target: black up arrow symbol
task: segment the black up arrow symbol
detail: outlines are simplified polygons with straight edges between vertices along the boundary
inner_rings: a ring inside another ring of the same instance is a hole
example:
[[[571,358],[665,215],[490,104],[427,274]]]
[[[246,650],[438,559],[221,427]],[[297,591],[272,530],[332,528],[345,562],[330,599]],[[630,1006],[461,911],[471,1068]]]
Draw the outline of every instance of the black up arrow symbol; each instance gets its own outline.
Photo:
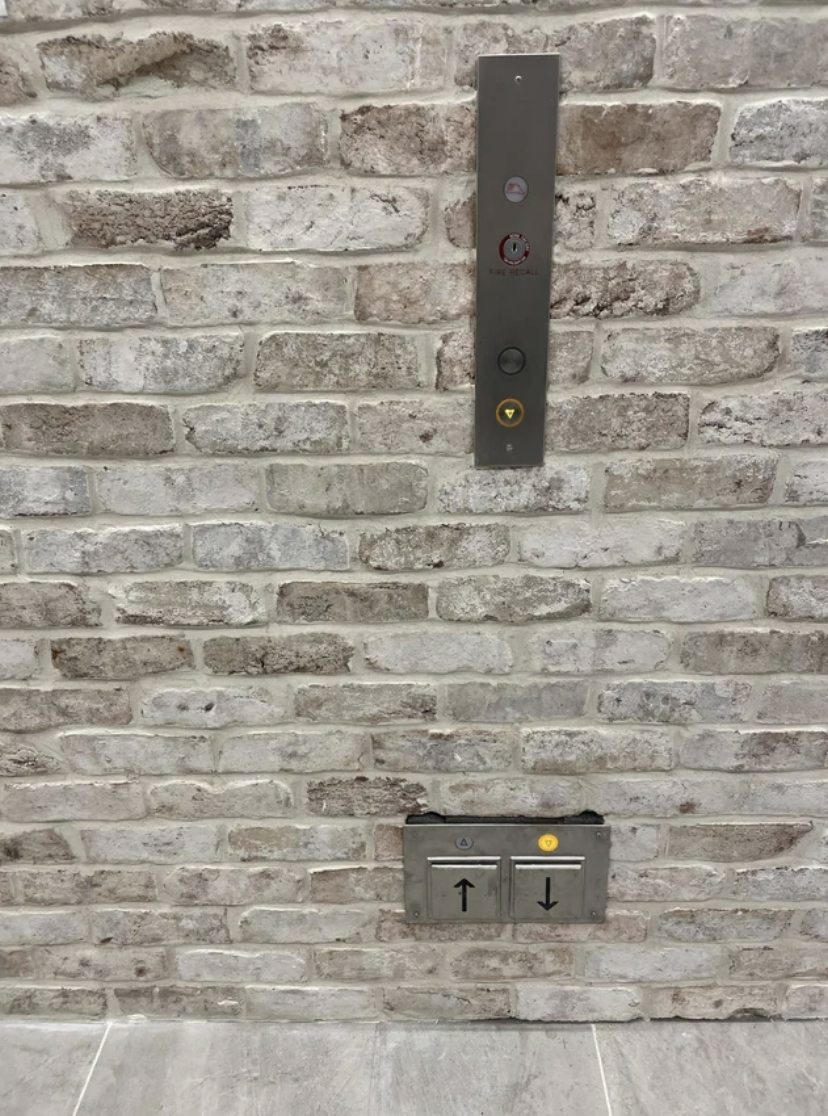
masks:
[[[468,896],[468,889],[476,887],[476,886],[465,878],[464,878],[456,884],[454,886],[461,889],[461,908],[462,912],[467,912],[468,908],[468,904],[467,900]]]
[[[544,910],[548,911],[557,904],[557,901],[551,901],[551,877],[547,876],[545,883],[545,901],[538,901],[538,903]]]

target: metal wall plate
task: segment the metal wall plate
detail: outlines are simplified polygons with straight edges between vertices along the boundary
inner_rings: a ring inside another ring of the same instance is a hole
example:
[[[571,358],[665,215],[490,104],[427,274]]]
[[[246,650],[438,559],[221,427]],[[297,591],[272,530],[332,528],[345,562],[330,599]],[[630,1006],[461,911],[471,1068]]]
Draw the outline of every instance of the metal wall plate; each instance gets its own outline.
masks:
[[[475,461],[478,466],[532,466],[544,463],[544,448],[559,82],[559,55],[487,55],[478,60],[477,290],[476,323]]]
[[[451,820],[432,824],[407,824],[404,830],[405,909],[407,922],[602,922],[605,916],[610,844],[610,826],[524,822]]]

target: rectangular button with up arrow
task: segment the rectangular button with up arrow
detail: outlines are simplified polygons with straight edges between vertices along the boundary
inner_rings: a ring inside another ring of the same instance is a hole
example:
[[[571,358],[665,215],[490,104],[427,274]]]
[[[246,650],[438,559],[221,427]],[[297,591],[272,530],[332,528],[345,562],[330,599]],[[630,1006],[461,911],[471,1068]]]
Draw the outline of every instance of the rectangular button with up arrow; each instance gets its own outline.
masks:
[[[511,862],[511,916],[519,921],[538,921],[547,916],[550,921],[560,922],[580,920],[583,916],[584,896],[584,857],[550,857],[546,858],[512,857]]]
[[[432,919],[452,921],[494,921],[498,918],[500,905],[501,859],[497,857],[484,858],[432,859],[430,863],[429,882],[429,914]]]

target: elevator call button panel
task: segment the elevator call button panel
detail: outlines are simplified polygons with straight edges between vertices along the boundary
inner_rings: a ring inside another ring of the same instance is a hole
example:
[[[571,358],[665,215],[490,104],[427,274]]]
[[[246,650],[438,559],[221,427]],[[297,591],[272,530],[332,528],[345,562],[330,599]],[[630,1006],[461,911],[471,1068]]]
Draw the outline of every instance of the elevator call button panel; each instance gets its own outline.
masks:
[[[476,323],[475,460],[478,466],[501,467],[542,465],[544,448],[559,82],[559,55],[485,55],[478,60],[477,290]]]

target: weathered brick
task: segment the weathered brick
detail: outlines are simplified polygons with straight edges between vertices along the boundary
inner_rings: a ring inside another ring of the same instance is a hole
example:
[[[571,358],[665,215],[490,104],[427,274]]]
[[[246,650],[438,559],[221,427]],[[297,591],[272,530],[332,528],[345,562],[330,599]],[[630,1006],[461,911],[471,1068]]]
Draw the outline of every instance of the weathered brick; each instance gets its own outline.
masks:
[[[430,91],[442,88],[448,43],[442,28],[386,17],[382,22],[359,25],[339,20],[276,24],[254,30],[246,42],[253,91],[281,94],[314,93],[322,88],[329,94]]]
[[[156,625],[174,627],[207,627],[224,626],[241,627],[264,622],[266,613],[261,593],[255,586],[233,581],[146,581],[111,585],[110,592],[115,604],[117,621],[122,624]]]
[[[72,325],[89,328],[140,325],[152,322],[158,317],[148,269],[142,266],[121,264],[89,264],[84,266],[0,267],[0,325],[13,326],[51,325],[56,326]],[[41,408],[43,414],[47,405],[33,403],[19,407]],[[120,408],[137,408],[135,404],[117,404]],[[126,453],[130,447],[122,440],[120,449]]]
[[[75,860],[76,856],[65,837],[57,829],[46,827],[21,830],[0,829],[0,864],[65,862]]]
[[[645,995],[645,1014],[647,1018],[725,1020],[765,1019],[779,1017],[777,987],[770,985],[753,986],[741,984],[736,986],[666,987],[647,989]]]
[[[475,159],[474,142],[476,127],[473,105],[465,104],[409,104],[367,105],[342,113],[340,149],[342,162],[347,170],[374,175],[402,175],[443,174],[473,171]]]
[[[160,878],[160,890],[174,903],[190,905],[218,905],[237,906],[257,902],[293,902],[300,898],[302,882],[300,874],[287,868],[275,867],[245,868],[179,867]]]
[[[442,960],[441,950],[426,946],[415,946],[398,949],[376,948],[371,949],[351,948],[316,949],[314,953],[314,961],[317,974],[321,979],[344,981],[379,981],[388,982],[437,976]]]
[[[146,695],[141,705],[141,717],[146,724],[185,727],[221,728],[233,725],[268,724],[284,719],[285,709],[283,701],[265,687],[244,687],[182,688],[161,690]]]
[[[85,528],[73,530],[41,530],[27,534],[24,538],[24,549],[29,570],[36,573],[75,573],[79,574],[129,572],[144,572],[172,567],[182,561],[182,530],[177,526],[158,527],[110,528]]]
[[[707,622],[753,618],[759,613],[755,587],[744,578],[730,577],[642,577],[605,579],[600,605],[600,615],[606,619],[639,621],[668,620],[681,623]]]
[[[558,28],[542,23],[527,27],[494,20],[462,23],[455,34],[456,61],[455,82],[461,86],[474,86],[476,82],[476,62],[479,55],[515,53],[562,53],[561,85],[563,92],[632,89],[646,86],[652,77],[655,51],[654,21],[646,15],[631,18],[584,22]]]
[[[36,215],[26,195],[0,192],[0,256],[8,256],[33,254],[39,251],[41,244]],[[0,83],[2,82],[3,60],[0,56]],[[0,98],[2,96],[2,85],[0,84]]]
[[[35,870],[19,870],[15,875],[19,897],[24,904],[58,906],[74,904],[120,902],[137,902],[154,901],[156,897],[155,880],[150,870],[98,869],[87,871],[74,868],[42,868]]]
[[[0,910],[0,945],[42,945],[71,943],[88,939],[87,918],[86,912],[74,910],[52,910],[48,911],[26,910]]]
[[[717,279],[711,286],[708,304],[711,312],[717,315],[747,316],[773,314],[818,314],[828,296],[828,253],[800,251],[780,258],[774,254],[756,257],[748,267],[742,259],[720,262]],[[770,414],[769,421],[778,426],[780,418],[779,414]]]
[[[764,13],[761,20],[736,19],[717,15],[667,16],[664,63],[664,85],[677,89],[702,89],[801,88],[828,82],[828,70],[823,57],[828,38],[828,22],[776,18]]]
[[[597,396],[558,397],[549,415],[547,425],[547,445],[551,450],[559,452],[604,452],[616,450],[673,449],[681,447],[688,437],[689,397],[678,393],[614,393]]]
[[[761,378],[774,370],[779,356],[779,338],[777,330],[769,327],[736,327],[694,329],[675,327],[611,330],[604,339],[601,350],[601,373],[609,379],[625,383],[642,382],[661,384],[692,384],[707,385]]]
[[[786,1019],[824,1019],[828,1017],[828,984],[813,984],[793,985],[789,986],[784,1003],[784,1014]]]
[[[402,621],[425,620],[428,616],[428,586],[422,583],[373,581],[368,583],[344,582],[293,581],[279,585],[276,616],[283,621],[305,623],[393,623]],[[390,473],[394,468],[394,464],[385,467]]]
[[[588,689],[587,683],[578,680],[548,680],[526,683],[502,682],[471,682],[449,683],[446,687],[446,712],[452,720],[476,722],[506,722],[579,717],[584,713]]]
[[[705,815],[726,814],[736,812],[744,806],[746,788],[742,781],[717,778],[683,778],[657,773],[648,773],[646,777],[618,775],[611,779],[595,780],[591,788],[590,806],[602,813],[627,817],[673,817],[692,814]]]
[[[824,942],[828,941],[828,915],[823,907],[804,911],[799,931],[801,936]]]
[[[721,951],[715,948],[691,947],[659,947],[650,944],[634,945],[598,945],[587,949],[585,961],[585,975],[588,980],[611,981],[616,980],[660,983],[671,981],[705,980],[715,977],[721,957]]]
[[[35,89],[28,71],[24,66],[21,59],[5,49],[0,56],[0,106],[6,106],[25,102],[36,95]]]
[[[403,897],[402,873],[399,868],[383,867],[375,868],[357,867],[311,869],[309,873],[310,897],[312,901],[324,903],[375,902],[401,902]]]
[[[553,276],[551,311],[554,319],[590,317],[600,319],[634,316],[661,316],[677,314],[694,306],[700,298],[700,280],[697,272],[685,261],[637,260],[608,263],[574,260],[557,264]]]
[[[30,403],[10,404],[0,407],[0,428],[5,449],[12,452],[85,456],[117,456],[143,457],[171,452],[175,445],[169,413],[165,408],[126,402],[119,403],[68,405],[53,403]]]
[[[460,621],[492,621],[521,623],[531,620],[567,619],[584,614],[590,610],[589,584],[581,579],[544,577],[535,575],[524,575],[517,577],[478,576],[443,580],[437,586],[436,612],[442,619]]]
[[[510,768],[516,738],[511,730],[498,731],[458,729],[426,729],[412,728],[371,734],[371,740],[374,764],[379,769],[407,772],[480,772],[504,770]]]
[[[821,866],[802,866],[779,865],[772,867],[736,869],[734,876],[733,895],[737,898],[760,900],[765,899],[792,902],[807,900],[824,901],[828,895],[828,868]]]
[[[27,822],[76,820],[119,820],[140,818],[146,815],[141,788],[137,782],[125,780],[118,781],[74,782],[47,782],[29,783],[14,781],[7,785],[2,799],[4,817],[10,820]]]
[[[240,570],[308,569],[347,569],[349,564],[348,543],[342,532],[324,529],[314,524],[293,524],[228,522],[199,524],[192,528],[194,561],[197,567],[208,569]]]
[[[828,166],[827,146],[828,134],[828,100],[790,99],[745,105],[736,117],[731,134],[730,159],[736,165],[771,164],[815,167]]]
[[[785,491],[784,502],[789,504],[804,505],[818,505],[828,503],[828,462],[821,460],[816,461],[807,461],[794,465],[791,470]]]
[[[37,732],[67,724],[124,725],[132,719],[128,692],[122,688],[99,689],[20,689],[8,687],[0,689],[0,729],[16,732]]]
[[[790,680],[789,681],[769,682],[766,686],[756,714],[756,718],[759,722],[820,723],[828,719],[828,691],[821,680]]]
[[[717,104],[678,101],[664,103],[568,104],[563,107],[560,120],[561,132],[557,166],[558,174],[625,174],[681,171],[710,162],[721,111]]]
[[[613,861],[637,861],[652,860],[658,857],[661,843],[660,827],[656,825],[645,825],[638,823],[613,821],[610,855]]]
[[[27,184],[95,178],[100,181],[119,181],[131,178],[136,172],[136,152],[130,117],[98,114],[77,116],[45,113],[26,116],[6,116],[0,119],[0,181],[6,184]]]
[[[450,455],[468,454],[472,447],[472,415],[468,400],[457,401],[436,397],[428,399],[411,401],[389,400],[359,404],[356,409],[357,419],[356,447],[364,452],[423,453]]]
[[[537,522],[519,530],[518,539],[521,560],[541,567],[591,567],[651,564],[678,561],[685,524],[676,520],[637,517],[628,519],[584,522],[580,519],[550,523]]]
[[[80,836],[87,859],[92,862],[107,863],[163,864],[183,862],[208,862],[218,858],[223,833],[220,827],[203,825],[169,825],[146,827],[108,825],[100,827],[79,827]]]
[[[721,894],[727,875],[725,870],[701,864],[687,865],[677,865],[635,866],[616,864],[611,866],[609,880],[609,893],[613,899],[629,902],[666,902],[703,900],[715,898]]]
[[[612,511],[658,508],[676,509],[687,508],[725,507],[766,503],[770,498],[776,471],[776,461],[772,458],[733,454],[726,457],[668,458],[629,460],[608,466],[606,473],[605,506]]]
[[[704,442],[721,444],[790,445],[823,445],[828,441],[828,393],[780,392],[741,397],[729,397],[709,402],[704,406],[699,419],[699,437]]]
[[[544,923],[533,923],[519,924],[514,927],[515,941],[525,943],[568,942],[576,943],[597,941],[616,942],[642,941],[646,938],[648,916],[639,911],[626,911],[611,907],[605,913],[605,921],[596,924]]]
[[[66,765],[59,757],[47,748],[14,736],[0,739],[0,776],[26,776],[52,774],[65,771]]]
[[[204,647],[204,659],[207,670],[219,674],[242,674],[253,675],[291,673],[320,673],[325,674],[348,673],[354,652],[353,644],[342,636],[334,633],[310,633],[273,637],[247,637],[229,636],[206,640]]]
[[[657,933],[673,940],[700,942],[741,940],[746,941],[769,941],[781,937],[789,927],[792,919],[792,911],[770,909],[718,908],[674,908],[661,914],[657,921]],[[674,976],[668,976],[664,979],[681,979]]]
[[[166,985],[124,987],[118,986],[112,987],[112,994],[119,1009],[126,1016],[141,1016],[151,1018],[169,1018],[178,1019],[192,1017],[199,1019],[212,1017],[225,1018],[238,1018],[244,1011],[243,990],[231,985]]]
[[[750,243],[769,243],[792,240],[796,229],[801,190],[782,179],[736,178],[715,182],[705,177],[688,180],[638,183],[617,189],[612,197],[607,236],[610,244],[664,247]]]
[[[362,265],[357,268],[357,280],[354,310],[358,322],[400,322],[406,324],[440,323],[467,316],[472,312],[473,302],[472,270],[470,264],[449,262],[436,265],[431,263],[381,263]]]
[[[245,178],[254,179],[320,168],[327,160],[326,149],[327,127],[324,114],[312,104],[292,103],[259,108],[229,109],[172,109],[142,116],[142,129],[151,155],[162,172],[174,178]],[[2,146],[0,146],[0,168],[2,164]]]
[[[691,540],[691,559],[701,565],[752,568],[767,566],[798,566],[823,565],[828,554],[825,538],[827,519],[822,517],[813,519],[740,520],[720,518],[696,523]]]
[[[562,329],[557,323],[551,334],[548,358],[547,379],[551,386],[570,386],[585,382],[588,377],[592,353],[593,333],[588,329]],[[436,385],[438,391],[449,391],[460,389],[469,389],[474,382],[476,372],[473,334],[470,329],[458,329],[441,334],[437,339],[436,360],[437,370]],[[526,473],[525,469],[514,472]]]
[[[206,463],[197,467],[185,466],[145,467],[138,465],[125,466],[111,465],[96,471],[95,478],[99,497],[105,510],[120,515],[179,515],[184,513],[197,514],[202,512],[256,509],[259,501],[258,479],[254,470],[248,465],[224,463]]]
[[[259,345],[254,373],[254,385],[260,391],[309,391],[416,388],[425,386],[419,363],[415,338],[396,334],[373,332],[347,333],[279,332],[266,335]]]
[[[809,331],[796,331],[793,336],[790,365],[794,368],[801,368],[804,378],[825,378],[826,330],[811,330]],[[806,239],[813,242],[825,243],[828,239],[828,187],[825,180],[816,180],[813,185],[805,233]]]
[[[598,693],[598,712],[604,718],[611,721],[633,720],[648,723],[688,724],[703,721],[734,721],[742,718],[751,690],[750,684],[727,679],[712,682],[678,680],[668,681],[629,681],[610,684]]]
[[[587,805],[583,786],[578,780],[548,779],[538,776],[527,778],[513,778],[501,776],[493,779],[444,782],[441,787],[441,800],[445,810],[450,814],[517,817],[539,816],[552,817],[579,813]]]
[[[376,936],[380,942],[416,941],[429,942],[444,942],[493,941],[500,940],[504,935],[504,925],[495,923],[467,924],[409,924],[405,920],[403,911],[384,909],[379,912]]]
[[[384,823],[379,823],[374,826],[373,834],[374,852],[375,859],[379,861],[401,861],[403,856],[403,826]]]
[[[369,635],[365,641],[365,661],[370,668],[397,673],[426,673],[445,674],[461,670],[485,673],[508,673],[512,668],[514,660],[510,646],[502,636],[492,632],[441,630]]]
[[[534,984],[526,982],[517,985],[517,1003],[515,1018],[524,1021],[584,1022],[601,1021],[627,1021],[642,1017],[641,995],[637,987],[615,987],[587,988],[575,986],[569,987],[551,984]]]
[[[819,631],[795,631],[763,629],[754,631],[695,632],[684,637],[681,655],[682,665],[694,673],[828,673],[828,633]]]
[[[578,465],[561,466],[548,465],[533,469],[502,469],[494,473],[483,470],[466,470],[453,472],[440,483],[437,494],[437,504],[440,511],[458,514],[576,512],[586,508],[589,488],[589,474],[585,467]],[[556,525],[560,530],[560,522],[556,519]]]
[[[173,944],[194,942],[203,943],[221,943],[230,940],[223,912],[181,909],[175,910],[125,908],[121,909],[97,909],[90,912],[93,940],[104,944],[129,945]]]
[[[284,772],[310,773],[315,771],[356,770],[362,765],[362,758],[368,747],[368,738],[364,733],[333,730],[326,732],[309,732],[284,730],[280,732],[248,733],[223,740],[219,746],[218,771],[239,773]]]
[[[618,629],[562,625],[530,637],[526,646],[528,664],[538,672],[556,674],[633,673],[658,669],[664,665],[670,653],[671,643],[669,636],[659,631],[639,631],[622,628]]]
[[[788,370],[796,378],[806,382],[813,381],[824,382],[828,377],[828,329],[796,329],[792,331],[788,364]],[[821,184],[815,182],[812,194],[811,235],[823,239],[822,227],[828,218],[828,192],[821,188]],[[815,215],[814,209],[819,206],[819,231],[814,227]]]
[[[155,90],[155,83],[160,82],[159,94],[170,87],[230,88],[235,82],[235,69],[229,47],[214,40],[198,39],[185,31],[158,31],[143,38],[106,37],[102,35],[71,36],[43,41],[37,45],[46,84],[50,89],[78,94],[88,98],[111,95],[126,87],[144,95]]]
[[[34,975],[41,980],[68,980],[105,981],[126,980],[155,981],[165,979],[168,975],[166,951],[162,949],[141,947],[126,949],[122,947],[111,949],[95,945],[91,947],[64,947],[40,948],[33,952]]]
[[[350,296],[347,289],[345,270],[290,262],[266,263],[244,263],[205,264],[195,268],[165,269],[161,271],[161,283],[171,324],[184,325],[210,325],[239,322],[313,322],[350,315]]]
[[[90,514],[92,509],[86,472],[83,468],[73,467],[0,466],[0,514],[6,517],[80,515]]]
[[[433,987],[394,985],[384,987],[383,1000],[385,1009],[391,1018],[457,1020],[489,1020],[510,1018],[512,1014],[508,987],[490,987],[482,985],[437,986]]]
[[[777,980],[793,976],[804,978],[823,978],[826,970],[826,950],[823,944],[799,946],[784,941],[778,949],[773,946],[736,946],[730,952],[727,971],[729,976],[753,981],[764,980]]]
[[[17,563],[15,555],[15,543],[11,531],[0,530],[0,571],[14,571],[17,567]]]
[[[446,524],[392,528],[363,534],[359,544],[359,556],[361,561],[372,569],[393,571],[438,568],[464,568],[498,565],[507,560],[509,549],[509,533],[506,525],[496,524],[475,525],[459,524]]]
[[[209,739],[205,736],[188,735],[178,736],[158,734],[69,732],[58,737],[61,750],[73,771],[86,775],[113,774],[146,775],[150,774],[167,775],[196,772],[209,772],[215,770]]]
[[[679,755],[682,766],[712,770],[745,771],[769,771],[804,770],[824,767],[828,758],[828,733],[822,731],[708,729],[689,734],[680,742]]]
[[[82,384],[97,391],[160,394],[197,394],[224,389],[239,379],[242,373],[243,339],[239,333],[220,333],[203,336],[119,335],[81,339],[78,344],[78,360]]]
[[[356,908],[333,908],[322,910],[309,907],[295,908],[253,907],[240,917],[239,928],[241,941],[262,944],[318,943],[366,941],[370,940],[376,916],[370,911]]]
[[[741,803],[743,812],[750,814],[763,814],[813,817],[822,815],[828,799],[828,785],[824,778],[819,777],[806,781],[794,778],[772,780],[742,780],[742,788]]]
[[[412,462],[383,462],[360,464],[333,464],[277,463],[268,466],[266,475],[269,505],[277,512],[310,516],[343,516],[411,513],[425,508],[428,494],[428,472],[424,467]],[[396,419],[395,409],[389,402],[383,406]],[[371,449],[380,449],[378,442],[371,442]]]
[[[428,801],[427,789],[423,784],[396,777],[380,778],[369,778],[363,775],[356,775],[345,778],[335,778],[309,782],[307,789],[308,806],[311,813],[349,816],[388,815],[422,812]]]
[[[571,976],[573,967],[573,951],[565,945],[538,950],[527,948],[499,946],[475,946],[466,948],[456,955],[450,964],[452,978],[459,981],[472,980],[495,981],[499,980]]]
[[[293,862],[319,861],[358,860],[366,856],[366,837],[364,827],[338,824],[298,825],[286,824],[254,826],[244,825],[230,826],[228,833],[228,846],[231,859],[247,862],[257,860]]]
[[[667,770],[673,766],[673,746],[667,732],[641,728],[634,731],[611,729],[523,729],[521,744],[521,764],[524,771],[539,774],[570,774],[625,771],[648,771]]]
[[[237,951],[204,949],[180,952],[175,959],[175,975],[184,980],[199,983],[217,981],[248,982],[256,983],[301,981],[306,978],[308,969],[307,962],[301,953],[287,950]]]
[[[90,1019],[102,1019],[107,1013],[107,995],[105,990],[86,987],[57,987],[5,984],[0,987],[0,1012],[5,1016],[19,1016],[27,1018],[43,1017],[48,1018],[65,1015],[71,1019],[82,1017]]]
[[[293,813],[293,794],[287,785],[271,779],[255,779],[212,782],[180,779],[152,785],[147,789],[148,808],[151,815],[178,820],[198,820],[223,817],[272,818]]]
[[[175,636],[138,636],[115,639],[91,638],[68,638],[51,641],[52,664],[62,677],[72,679],[88,678],[117,680],[135,678],[150,674],[193,668],[194,660],[190,645]]]
[[[828,620],[828,578],[816,577],[779,577],[771,579],[767,601],[767,610],[769,615],[794,620]]]
[[[294,185],[258,187],[246,196],[247,246],[258,251],[352,251],[405,249],[421,243],[428,228],[430,196],[425,190],[385,186],[366,187],[334,184],[328,185]]]
[[[0,391],[4,394],[32,394],[41,392],[56,393],[70,392],[74,390],[74,373],[70,359],[70,345],[58,336],[43,335],[32,337],[0,337]]]
[[[100,625],[101,614],[99,605],[90,598],[88,586],[56,581],[30,582],[0,582],[0,627],[11,628],[91,627]]]
[[[104,249],[126,245],[168,245],[178,249],[209,249],[230,238],[234,214],[232,197],[215,190],[186,190],[128,192],[124,191],[97,190],[83,192],[77,191],[62,195],[58,201],[68,223],[68,241],[72,246]]]
[[[378,1016],[377,991],[371,988],[301,987],[260,987],[247,987],[246,996],[249,1017],[253,1019],[268,1019],[286,1021],[372,1020]]]

